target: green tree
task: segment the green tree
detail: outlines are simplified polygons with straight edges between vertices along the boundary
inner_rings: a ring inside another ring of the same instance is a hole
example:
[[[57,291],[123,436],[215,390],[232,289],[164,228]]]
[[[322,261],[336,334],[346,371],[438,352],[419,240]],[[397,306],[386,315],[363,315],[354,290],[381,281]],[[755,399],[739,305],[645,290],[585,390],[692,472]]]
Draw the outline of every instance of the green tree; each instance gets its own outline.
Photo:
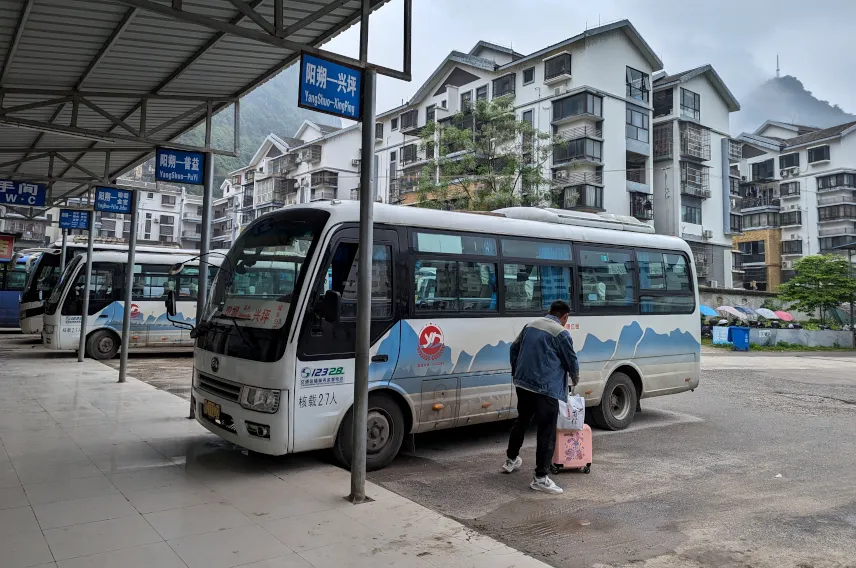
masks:
[[[417,205],[422,207],[479,211],[489,211],[500,208],[521,205],[551,205],[553,200],[550,180],[544,177],[544,167],[552,151],[551,136],[536,129],[530,122],[517,118],[514,113],[513,100],[509,97],[501,97],[492,101],[481,100],[458,113],[440,122],[430,122],[421,132],[419,149],[427,158],[418,173],[406,173],[397,180],[402,193],[415,189]],[[403,162],[414,157],[410,155],[402,157]]]
[[[779,287],[779,293],[782,300],[789,303],[789,308],[809,313],[820,310],[820,320],[823,324],[826,310],[850,301],[851,297],[856,291],[856,279],[853,278],[849,261],[845,257],[828,254],[803,257],[794,264],[795,276]]]

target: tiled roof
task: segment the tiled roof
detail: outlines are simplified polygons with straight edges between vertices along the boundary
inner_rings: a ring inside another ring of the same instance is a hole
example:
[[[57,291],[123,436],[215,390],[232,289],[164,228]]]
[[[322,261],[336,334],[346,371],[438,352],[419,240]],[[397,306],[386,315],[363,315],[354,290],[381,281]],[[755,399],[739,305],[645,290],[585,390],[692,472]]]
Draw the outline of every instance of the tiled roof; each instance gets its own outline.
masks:
[[[856,121],[850,122],[824,129],[815,131],[799,136],[784,140],[785,147],[789,148],[804,145],[813,142],[837,136],[856,125]]]

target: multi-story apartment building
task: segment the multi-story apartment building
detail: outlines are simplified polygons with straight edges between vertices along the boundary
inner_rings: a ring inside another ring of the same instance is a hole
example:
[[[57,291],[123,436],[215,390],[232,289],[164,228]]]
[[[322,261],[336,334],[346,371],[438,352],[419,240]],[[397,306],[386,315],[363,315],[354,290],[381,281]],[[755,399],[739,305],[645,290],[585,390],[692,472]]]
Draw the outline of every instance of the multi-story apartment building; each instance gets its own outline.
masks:
[[[689,243],[694,253],[699,284],[727,288],[732,286],[732,235],[740,232],[739,218],[731,215],[729,168],[729,154],[735,147],[729,136],[729,114],[740,109],[739,103],[710,64],[672,75],[663,74],[654,77],[653,111],[654,207],[654,222],[657,233],[682,237]]]
[[[744,232],[735,248],[745,270],[743,287],[772,290],[792,276],[794,262],[803,256],[840,251],[835,247],[856,242],[856,121],[824,129],[768,120],[753,133],[743,133],[739,138],[743,148],[740,157],[732,163],[739,177],[739,203]]]
[[[631,215],[649,222],[653,217],[651,139],[651,74],[663,68],[662,62],[633,26],[626,20],[595,28],[527,55],[480,40],[468,53],[452,51],[406,104],[378,115],[375,135],[379,194],[384,202],[406,204],[415,201],[416,182],[426,160],[426,148],[421,148],[419,133],[426,124],[435,121],[443,124],[462,111],[462,125],[476,128],[470,110],[475,101],[512,97],[515,115],[554,137],[552,156],[545,166],[545,177],[551,180],[556,202],[563,208]]]

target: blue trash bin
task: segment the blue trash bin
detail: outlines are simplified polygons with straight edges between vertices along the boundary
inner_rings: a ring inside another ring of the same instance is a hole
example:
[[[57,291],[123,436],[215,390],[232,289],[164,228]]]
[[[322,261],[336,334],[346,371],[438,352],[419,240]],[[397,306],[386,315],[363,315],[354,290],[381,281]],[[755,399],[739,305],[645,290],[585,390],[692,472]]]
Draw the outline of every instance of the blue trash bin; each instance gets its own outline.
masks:
[[[747,327],[741,327],[731,326],[728,331],[729,340],[732,344],[733,350],[738,351],[749,351],[750,347],[749,333],[750,329]]]

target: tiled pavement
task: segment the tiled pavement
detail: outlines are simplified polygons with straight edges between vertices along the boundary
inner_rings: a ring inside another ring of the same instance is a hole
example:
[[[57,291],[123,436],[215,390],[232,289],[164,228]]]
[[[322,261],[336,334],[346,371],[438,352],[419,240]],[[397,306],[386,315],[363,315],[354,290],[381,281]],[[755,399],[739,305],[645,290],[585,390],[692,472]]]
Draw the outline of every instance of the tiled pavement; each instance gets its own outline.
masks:
[[[489,568],[532,568],[545,565],[415,503],[370,483],[366,492],[375,501],[355,507],[343,499],[350,487],[349,472],[300,456],[266,459],[246,455],[185,418],[188,409],[186,401],[131,378],[120,386],[115,370],[98,363],[13,349],[0,351],[0,567],[7,568],[29,567],[216,568],[236,566],[306,568],[381,566],[416,568],[482,567]]]

